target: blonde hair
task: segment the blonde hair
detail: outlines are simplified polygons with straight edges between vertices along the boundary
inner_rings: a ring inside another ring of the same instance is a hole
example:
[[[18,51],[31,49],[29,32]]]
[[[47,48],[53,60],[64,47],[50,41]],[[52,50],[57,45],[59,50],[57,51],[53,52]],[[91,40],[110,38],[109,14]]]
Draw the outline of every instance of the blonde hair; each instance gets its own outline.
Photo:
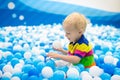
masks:
[[[74,25],[72,26],[75,27],[77,29],[82,30],[82,32],[86,32],[85,31],[87,24],[86,18],[84,17],[85,16],[79,13],[75,12],[73,13],[72,13],[65,18],[63,22],[63,26],[66,24]]]

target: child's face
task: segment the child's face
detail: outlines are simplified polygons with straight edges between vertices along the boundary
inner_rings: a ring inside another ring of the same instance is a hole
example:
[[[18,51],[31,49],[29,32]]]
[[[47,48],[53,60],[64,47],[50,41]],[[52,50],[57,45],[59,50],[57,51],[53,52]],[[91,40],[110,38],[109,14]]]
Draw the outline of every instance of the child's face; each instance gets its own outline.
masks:
[[[68,25],[64,25],[63,27],[65,32],[65,36],[67,37],[70,42],[75,42],[80,38],[82,34],[80,30],[77,29],[73,26]]]

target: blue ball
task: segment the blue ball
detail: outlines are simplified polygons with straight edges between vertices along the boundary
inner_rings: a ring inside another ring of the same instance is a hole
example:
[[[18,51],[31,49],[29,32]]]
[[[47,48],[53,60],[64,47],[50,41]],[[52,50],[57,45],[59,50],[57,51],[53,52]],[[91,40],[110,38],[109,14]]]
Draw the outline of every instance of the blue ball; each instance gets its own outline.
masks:
[[[3,63],[1,64],[0,65],[0,69],[2,72],[3,67],[7,64]]]
[[[68,70],[69,69],[68,66],[64,66],[62,67],[56,67],[56,70],[61,70],[65,72],[65,74]]]
[[[12,77],[16,76],[20,78],[21,78],[23,74],[23,72],[19,72],[12,74]]]
[[[107,74],[113,75],[115,70],[115,65],[106,63],[106,64],[103,65],[103,68],[104,72],[109,73]]]
[[[32,67],[33,69],[33,65],[29,64],[27,64],[23,66],[22,70],[24,73],[28,73],[31,69]]]
[[[15,55],[11,54],[7,56],[7,61],[11,61],[14,57],[14,56]]]
[[[120,59],[117,63],[117,67],[120,68]]]
[[[120,68],[115,68],[114,76],[116,73],[116,75],[120,75]]]
[[[54,60],[50,59],[46,61],[46,66],[48,66],[52,68],[53,70],[55,68],[55,64]]]
[[[75,67],[77,68],[79,72],[85,71],[83,70],[85,69],[84,65],[80,64],[77,64]]]
[[[54,72],[52,79],[55,80],[64,80],[65,78],[65,72],[60,70],[58,70]]]
[[[40,45],[42,47],[46,46],[45,45],[45,43],[41,42]]]
[[[21,78],[21,80],[28,80],[28,76],[29,78],[28,73],[24,73]]]
[[[111,77],[110,74],[106,73],[104,73],[100,75],[100,78],[103,80],[110,80]]]
[[[19,59],[23,58],[22,57],[22,54],[18,52],[17,53],[16,52],[14,56]]]
[[[110,50],[108,46],[104,45],[101,47],[101,48],[104,53],[104,54],[108,51]]]
[[[101,50],[101,46],[98,44],[97,44],[94,46],[94,50]]]
[[[11,61],[11,64],[14,68],[15,65],[19,63],[19,59],[15,58],[14,57]]]
[[[45,63],[43,62],[39,62],[36,67],[39,72],[40,74],[42,70],[45,66]]]
[[[27,79],[30,80],[39,80],[39,78],[38,77],[33,75],[34,76],[31,76]]]
[[[35,68],[37,67],[32,67],[28,73],[29,76],[35,75],[38,76],[39,75],[39,71]]]
[[[2,77],[0,80],[10,80],[10,78],[6,77]]]
[[[24,60],[25,64],[33,64],[33,61],[30,59],[26,59]]]
[[[38,63],[42,61],[39,59],[34,58],[33,61],[33,65],[36,66],[37,66]]]

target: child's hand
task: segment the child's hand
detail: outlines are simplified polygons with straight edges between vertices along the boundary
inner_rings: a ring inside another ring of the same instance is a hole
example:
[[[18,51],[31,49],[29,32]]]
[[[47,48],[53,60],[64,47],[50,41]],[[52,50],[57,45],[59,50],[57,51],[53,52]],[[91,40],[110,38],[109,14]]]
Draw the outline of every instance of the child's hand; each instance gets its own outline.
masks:
[[[59,58],[60,56],[61,55],[53,52],[51,52],[47,54],[48,57],[53,58]]]
[[[61,48],[57,48],[53,47],[54,50],[62,52],[63,49]]]

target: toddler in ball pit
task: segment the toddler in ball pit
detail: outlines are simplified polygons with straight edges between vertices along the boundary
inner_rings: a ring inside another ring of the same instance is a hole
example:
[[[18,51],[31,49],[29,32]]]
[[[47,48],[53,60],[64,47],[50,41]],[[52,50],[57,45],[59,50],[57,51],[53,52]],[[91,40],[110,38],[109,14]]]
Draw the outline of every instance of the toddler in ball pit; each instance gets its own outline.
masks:
[[[94,59],[93,51],[92,46],[86,38],[85,39],[84,33],[86,29],[87,23],[87,21],[85,17],[81,14],[77,12],[74,12],[72,13],[65,18],[63,22],[63,28],[65,32],[65,35],[70,42],[68,46],[68,50],[67,51],[62,48],[57,48],[53,47],[54,49],[63,53],[64,54],[58,54],[54,52],[50,52],[46,55],[49,56],[51,58],[57,58],[62,60],[65,62],[59,61],[58,60],[59,64],[58,64],[56,60],[56,65],[62,64],[60,65],[64,64],[64,62],[72,63],[72,65],[83,64],[85,68],[91,68],[89,67],[94,66],[96,65]]]

